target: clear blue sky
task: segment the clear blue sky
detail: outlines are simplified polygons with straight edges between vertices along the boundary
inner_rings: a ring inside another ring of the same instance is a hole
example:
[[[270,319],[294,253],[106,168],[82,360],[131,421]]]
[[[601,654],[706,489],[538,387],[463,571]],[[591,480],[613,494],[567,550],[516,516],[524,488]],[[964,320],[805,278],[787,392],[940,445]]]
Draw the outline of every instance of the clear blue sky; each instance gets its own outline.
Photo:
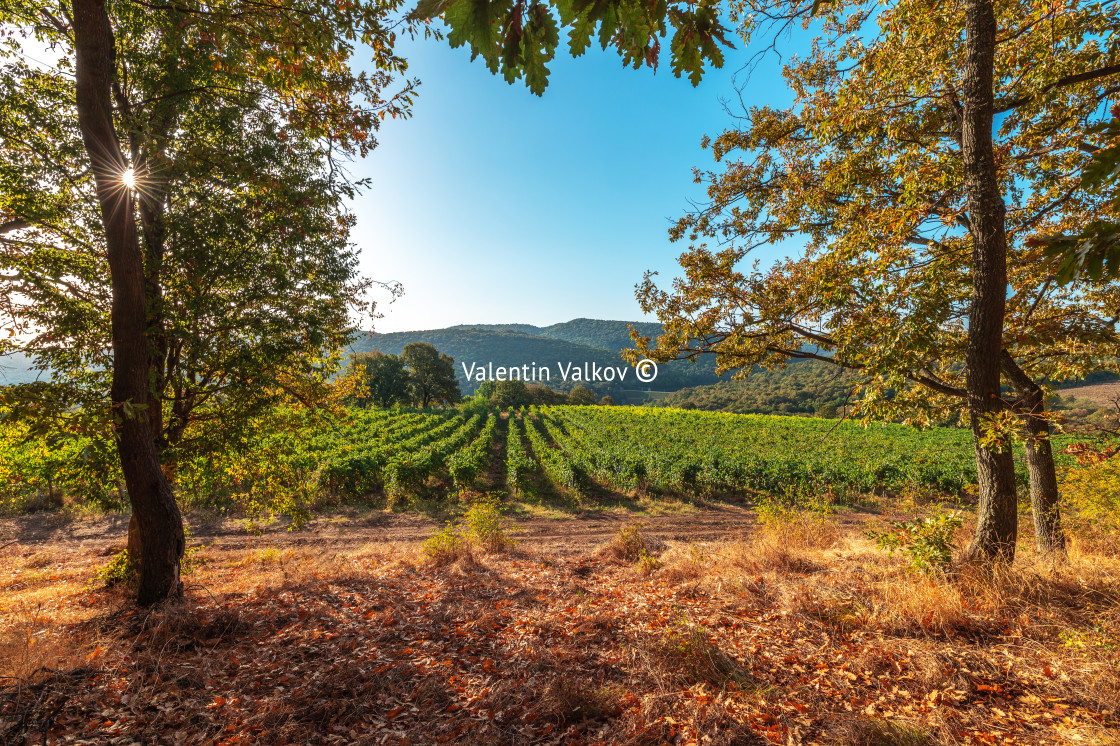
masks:
[[[616,54],[595,49],[577,59],[558,54],[544,97],[533,96],[520,82],[512,86],[469,57],[467,48],[451,49],[445,41],[402,40],[401,48],[422,84],[411,120],[386,122],[378,134],[379,147],[363,161],[351,165],[354,176],[372,178],[373,186],[351,205],[359,221],[353,238],[361,250],[363,274],[376,279],[401,281],[406,291],[376,326],[382,332],[435,328],[464,323],[530,323],[544,325],[580,317],[638,320],[642,316],[633,291],[646,269],[658,270],[665,283],[676,274],[676,258],[687,246],[669,243],[669,223],[689,209],[689,199],[704,199],[703,189],[692,182],[692,167],[713,165],[711,153],[700,148],[701,138],[735,125],[723,102],[739,107],[733,78],[747,56],[741,48],[730,52],[723,70],[710,71],[698,88],[674,76],[666,63],[659,70],[623,68]],[[743,99],[749,103],[786,105],[791,99],[772,57],[752,75]]]

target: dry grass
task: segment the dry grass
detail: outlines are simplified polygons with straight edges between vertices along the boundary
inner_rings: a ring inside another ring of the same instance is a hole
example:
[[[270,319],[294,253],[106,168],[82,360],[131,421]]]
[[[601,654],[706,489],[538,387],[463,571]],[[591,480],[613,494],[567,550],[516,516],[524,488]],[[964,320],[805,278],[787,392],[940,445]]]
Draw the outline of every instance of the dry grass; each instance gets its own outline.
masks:
[[[470,549],[438,561],[416,544],[319,545],[286,548],[236,541],[199,551],[203,563],[187,579],[187,598],[149,612],[136,612],[120,594],[86,590],[106,556],[24,547],[0,556],[0,674],[38,682],[38,698],[25,705],[24,725],[39,723],[63,691],[100,698],[98,707],[127,690],[137,713],[170,700],[191,711],[182,728],[227,722],[225,709],[208,709],[217,695],[261,702],[288,670],[287,654],[311,672],[288,687],[272,709],[238,709],[244,726],[262,729],[262,741],[314,742],[335,723],[350,729],[414,702],[384,728],[396,728],[417,743],[435,741],[439,723],[493,723],[493,730],[460,733],[462,743],[516,743],[526,727],[542,742],[656,743],[693,740],[709,743],[825,743],[852,746],[957,746],[988,727],[995,711],[1054,715],[1029,731],[1016,731],[1005,743],[1112,743],[1120,705],[1120,562],[1076,548],[1066,563],[1052,564],[1035,555],[1026,538],[1015,566],[985,573],[970,568],[947,578],[917,575],[861,537],[859,528],[834,525],[815,533],[785,534],[766,528],[739,542],[658,544],[638,527],[587,557],[517,553],[480,557]],[[100,684],[51,672],[98,668]],[[125,735],[149,743],[158,731],[108,731],[95,738]],[[661,568],[637,574],[633,564],[656,553]],[[363,740],[340,730],[342,740]]]
[[[1074,559],[1104,558],[1120,559],[1120,531],[1104,529],[1095,525],[1074,526],[1068,536],[1068,555]]]
[[[546,719],[558,726],[564,726],[588,720],[596,721],[611,717],[616,717],[621,711],[625,693],[618,685],[602,686],[591,680],[581,680],[570,676],[560,675],[551,678],[543,685],[530,717]]]
[[[20,606],[5,615],[3,625],[0,629],[0,679],[31,681],[41,679],[46,672],[76,667],[83,661],[84,653],[88,645],[76,644],[74,639],[62,633],[52,616],[43,612],[41,607]]]
[[[1120,562],[1106,556],[1089,554],[1084,543],[1071,551],[1067,561],[1056,563],[1038,557],[1026,536],[1014,566],[985,570],[965,566],[951,576],[926,576],[908,570],[900,558],[890,558],[853,531],[837,541],[826,532],[795,541],[793,534],[779,533],[789,540],[780,545],[771,531],[763,530],[750,540],[734,542],[715,554],[705,570],[723,586],[762,601],[780,603],[786,614],[836,632],[885,634],[902,638],[965,642],[978,639],[1013,642],[1036,669],[1039,687],[1054,696],[1099,703],[1105,711],[1120,712],[1120,590]],[[929,664],[930,682],[944,681],[948,666],[935,656]],[[962,548],[969,538],[966,531],[957,541]]]
[[[771,571],[783,575],[795,575],[812,573],[821,569],[822,565],[812,560],[805,554],[793,549],[782,546],[768,539],[752,541],[738,541],[728,546],[722,554],[730,564],[745,571],[755,573]]]
[[[811,550],[826,550],[837,546],[842,540],[844,533],[835,515],[786,508],[773,510],[764,514],[759,529],[759,537],[771,544],[793,552]]]
[[[638,562],[647,557],[656,557],[668,547],[666,543],[648,535],[644,529],[644,524],[639,521],[633,521],[620,528],[611,541],[594,552],[597,557],[620,564],[630,564]],[[655,569],[652,562],[647,569]]]
[[[660,576],[671,582],[677,582],[697,580],[705,574],[710,552],[709,548],[693,543],[670,546],[659,558],[663,570]]]
[[[697,625],[683,623],[668,630],[659,638],[646,645],[646,658],[662,680],[689,685],[704,683],[721,690],[733,685],[743,686],[750,683],[750,675],[737,660],[722,650],[708,631]]]
[[[871,718],[872,719],[852,719],[847,721],[837,729],[838,745],[843,746],[934,746],[938,743],[928,730],[912,723]]]

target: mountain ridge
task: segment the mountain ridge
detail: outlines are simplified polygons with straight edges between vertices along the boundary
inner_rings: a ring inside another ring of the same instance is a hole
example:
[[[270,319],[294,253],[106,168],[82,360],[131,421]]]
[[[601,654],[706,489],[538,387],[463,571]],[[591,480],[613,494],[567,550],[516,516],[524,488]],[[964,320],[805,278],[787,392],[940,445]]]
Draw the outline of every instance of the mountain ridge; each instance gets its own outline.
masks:
[[[653,336],[661,332],[657,323],[580,318],[543,327],[529,324],[463,324],[439,329],[360,335],[350,345],[354,352],[378,351],[389,354],[399,354],[408,343],[427,342],[455,359],[457,376],[464,393],[469,395],[480,383],[466,378],[462,365],[492,363],[496,366],[552,365],[554,376],[557,364],[567,364],[629,367],[619,352],[630,346],[629,326],[633,325],[641,334]],[[679,361],[660,365],[657,379],[642,385],[630,377],[622,382],[592,382],[592,388],[601,395],[607,394],[629,400],[646,398],[625,395],[626,390],[674,391],[687,386],[696,386],[719,381],[714,369],[714,360],[709,359],[699,363]],[[543,383],[564,391],[580,383],[588,386],[588,381],[558,380],[554,377]]]

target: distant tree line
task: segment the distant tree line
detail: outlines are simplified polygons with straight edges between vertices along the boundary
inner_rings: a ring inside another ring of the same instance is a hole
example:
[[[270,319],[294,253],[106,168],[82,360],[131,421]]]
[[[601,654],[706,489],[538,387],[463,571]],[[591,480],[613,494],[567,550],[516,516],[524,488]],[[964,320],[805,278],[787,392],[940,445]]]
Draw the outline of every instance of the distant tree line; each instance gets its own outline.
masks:
[[[406,345],[399,356],[375,351],[354,354],[348,363],[347,372],[356,382],[351,402],[359,406],[390,407],[397,405],[426,408],[432,406],[449,406],[461,403],[467,408],[483,409],[562,404],[585,405],[615,405],[614,399],[608,395],[600,397],[588,387],[578,385],[566,393],[541,385],[517,380],[500,382],[484,381],[472,396],[464,402],[459,383],[456,378],[453,357],[439,352],[432,344],[417,342]]]
[[[483,382],[473,396],[465,405],[469,408],[496,408],[507,409],[511,407],[517,408],[522,406],[567,404],[576,405],[615,405],[614,400],[608,395],[601,398],[589,388],[582,385],[577,385],[567,393],[553,389],[543,385],[514,380],[501,382],[489,381]]]
[[[652,403],[656,406],[747,414],[769,414],[819,417],[832,419],[844,416],[857,398],[853,388],[862,381],[859,376],[822,362],[805,361],[770,370],[755,369],[746,379],[686,388],[672,393]],[[1115,381],[1118,377],[1110,371],[1100,371],[1062,385],[1045,400],[1064,430],[1116,430],[1118,408],[1062,393],[1063,388]],[[958,413],[952,413],[936,421],[940,426],[962,426]]]
[[[821,362],[806,361],[771,370],[754,370],[745,380],[721,382],[717,384],[686,388],[673,393],[656,403],[661,406],[741,413],[766,414],[785,414],[834,418],[842,415],[846,405],[851,404],[853,388],[859,383],[858,377]]]

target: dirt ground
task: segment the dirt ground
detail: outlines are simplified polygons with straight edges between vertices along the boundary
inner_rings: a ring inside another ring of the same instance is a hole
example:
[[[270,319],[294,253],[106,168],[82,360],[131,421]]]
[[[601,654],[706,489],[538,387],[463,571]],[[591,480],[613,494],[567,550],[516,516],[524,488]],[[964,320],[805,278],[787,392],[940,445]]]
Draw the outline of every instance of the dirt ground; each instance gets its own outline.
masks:
[[[517,540],[537,551],[564,556],[587,553],[615,536],[621,527],[636,520],[642,522],[648,534],[666,541],[701,542],[739,538],[755,524],[753,511],[738,505],[714,504],[690,512],[643,516],[620,510],[588,512],[563,518],[515,517],[513,525]],[[423,541],[440,528],[443,522],[421,514],[384,511],[339,511],[322,514],[299,531],[288,531],[286,521],[276,520],[264,526],[261,534],[248,533],[244,519],[210,519],[192,514],[186,517],[191,544],[203,544],[216,550],[271,546],[283,549],[322,546],[345,548],[373,543],[406,544]],[[129,520],[124,514],[75,519],[61,514],[44,513],[0,520],[0,547],[10,544],[36,550],[101,555],[124,548]]]
[[[1111,382],[1058,390],[1063,397],[1073,396],[1078,399],[1088,399],[1101,406],[1112,406],[1120,397],[1120,382]]]
[[[609,509],[547,519],[525,509],[511,527],[517,546],[489,550],[469,543],[440,558],[420,547],[443,523],[427,514],[348,510],[322,514],[299,533],[277,521],[250,535],[243,521],[192,516],[184,597],[154,609],[137,609],[126,590],[107,588],[98,574],[125,543],[127,518],[36,515],[0,522],[0,744],[104,744],[509,744],[940,746],[972,744],[1120,744],[1120,677],[1114,662],[1120,643],[1120,558],[1075,553],[1063,568],[1031,558],[1027,540],[1013,574],[975,579],[922,577],[875,547],[861,529],[901,514],[872,506],[760,525],[745,505],[699,502],[650,505],[645,513]],[[621,534],[636,519],[642,531]]]

